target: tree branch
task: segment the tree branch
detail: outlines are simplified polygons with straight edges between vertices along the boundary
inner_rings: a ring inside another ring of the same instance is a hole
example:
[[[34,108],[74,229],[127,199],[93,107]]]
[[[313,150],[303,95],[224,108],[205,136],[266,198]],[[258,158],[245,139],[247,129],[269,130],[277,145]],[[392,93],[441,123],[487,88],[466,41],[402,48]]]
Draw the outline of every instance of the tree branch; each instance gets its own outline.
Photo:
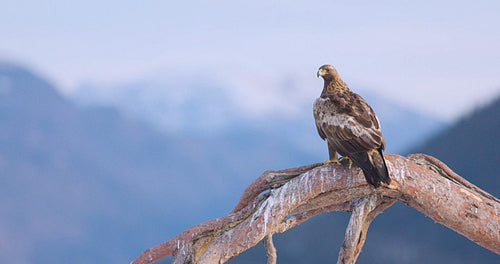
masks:
[[[272,234],[267,234],[263,241],[266,251],[267,256],[268,260],[267,259],[267,264],[276,264],[277,259],[276,248],[275,248],[273,243]]]
[[[356,166],[331,164],[326,165],[316,164],[278,171],[267,171],[247,187],[234,209],[226,216],[197,225],[187,230],[168,241],[147,250],[131,263],[136,264],[151,263],[167,255],[173,255],[174,259],[173,263],[223,263],[258,243],[265,238],[268,263],[276,263],[276,252],[272,242],[272,234],[285,231],[299,224],[317,214],[329,211],[351,211],[352,215],[346,232],[346,236],[339,255],[338,263],[355,263],[364,243],[369,225],[374,218],[397,200],[413,207],[434,220],[450,228],[491,251],[500,254],[500,200],[485,192],[459,176],[437,159],[423,154],[414,154],[406,158],[396,155],[385,155],[392,183],[375,189],[367,184],[361,171]]]
[[[373,219],[384,210],[396,202],[397,200],[375,195],[370,195],[357,199],[353,200],[351,204],[352,208],[352,213],[346,232],[346,236],[340,251],[337,264],[354,263],[360,254],[365,241],[368,228]]]

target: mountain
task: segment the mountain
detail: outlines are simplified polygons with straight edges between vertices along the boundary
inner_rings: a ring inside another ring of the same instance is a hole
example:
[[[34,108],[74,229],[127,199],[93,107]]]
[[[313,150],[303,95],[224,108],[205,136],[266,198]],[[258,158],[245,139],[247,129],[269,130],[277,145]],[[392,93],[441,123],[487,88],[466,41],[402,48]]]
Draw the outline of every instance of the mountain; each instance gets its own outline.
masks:
[[[216,105],[235,104],[213,85],[204,86],[204,93],[194,90],[198,96],[179,95],[170,102],[181,102],[180,107],[191,113],[179,115],[182,122],[189,121],[193,126],[181,126],[182,130],[164,130],[152,125],[153,121],[138,117],[105,104],[82,107],[60,94],[50,82],[25,68],[0,62],[0,218],[0,263],[128,263],[146,248],[164,241],[195,224],[224,215],[231,210],[244,188],[264,171],[270,169],[279,169],[317,162],[327,155],[326,145],[316,134],[312,117],[294,117],[294,111],[288,118],[243,116],[236,111],[218,113],[218,109],[212,111],[214,117],[236,122],[210,128],[203,124],[206,110]],[[315,251],[308,259],[322,262],[336,258],[338,244],[330,239],[342,240],[348,215],[344,213],[322,215],[278,237],[279,259],[288,263],[308,263],[302,256]],[[417,231],[430,229],[416,229],[406,234],[415,236],[409,242],[398,236],[384,240],[385,230],[375,225],[390,222],[392,229],[405,227],[407,214],[421,217],[410,208],[390,218],[400,222],[384,219],[387,212],[377,218],[368,237],[366,252],[381,240],[388,244],[383,254],[421,254],[421,248],[414,246],[421,242]],[[411,119],[398,109],[403,127],[412,127]],[[307,230],[309,238],[290,240],[287,236]],[[250,256],[247,251],[236,263],[242,263]],[[262,259],[264,252],[256,251],[255,258]],[[389,130],[395,130],[390,123],[383,124]],[[328,250],[320,251],[319,246],[329,246]],[[392,141],[386,131],[388,146]],[[148,107],[146,102],[135,106]],[[174,114],[167,111],[165,118]],[[324,222],[330,227],[326,232]],[[368,253],[360,257],[374,256]],[[399,246],[401,250],[391,251]]]
[[[500,196],[500,182],[494,177],[498,172],[500,168],[500,141],[498,135],[500,135],[500,97],[497,97],[494,101],[485,107],[476,110],[463,118],[455,125],[449,129],[427,141],[420,147],[416,148],[411,152],[424,152],[429,154],[438,158],[450,166],[453,170],[484,190],[499,198]]]
[[[15,65],[2,63],[0,69],[0,160],[0,263],[128,263],[147,247],[159,243],[200,222],[227,214],[245,187],[266,169],[277,169],[313,162],[315,158],[288,144],[288,139],[278,137],[264,127],[239,127],[216,134],[191,133],[171,134],[160,133],[146,123],[130,119],[111,107],[98,107],[82,108],[60,95],[55,87],[44,79],[24,68]]]
[[[414,209],[398,202],[376,218],[370,227],[365,245],[357,263],[457,263],[500,263],[500,256],[481,247],[449,229],[434,222]],[[418,147],[414,147],[409,153],[425,153],[436,157],[444,162],[458,174],[495,196],[500,198],[500,182],[496,176],[500,168],[500,96],[492,103],[469,114],[448,129],[429,139]],[[285,233],[276,236],[275,242],[278,252],[278,263],[319,263],[334,262],[338,255],[349,217],[347,213],[335,212],[318,216]],[[265,263],[265,252],[263,246],[259,244],[231,261],[231,263]]]
[[[150,197],[135,199],[147,186],[140,183],[138,176],[152,180],[170,172],[167,168],[160,169],[149,160],[140,157],[154,154],[156,148],[161,149],[170,146],[163,136],[147,130],[139,124],[127,121],[120,117],[119,113],[111,109],[96,109],[83,111],[61,96],[51,84],[28,71],[13,65],[1,64],[0,69],[0,180],[0,206],[2,210],[0,217],[1,242],[0,253],[0,263],[54,263],[127,262],[131,257],[127,250],[135,250],[131,243],[124,244],[119,240],[134,240],[136,235],[129,231],[139,224],[138,220],[123,215],[142,215],[149,210],[153,210]],[[159,151],[163,159],[168,161],[172,155]],[[117,248],[111,256],[108,251],[113,245]]]

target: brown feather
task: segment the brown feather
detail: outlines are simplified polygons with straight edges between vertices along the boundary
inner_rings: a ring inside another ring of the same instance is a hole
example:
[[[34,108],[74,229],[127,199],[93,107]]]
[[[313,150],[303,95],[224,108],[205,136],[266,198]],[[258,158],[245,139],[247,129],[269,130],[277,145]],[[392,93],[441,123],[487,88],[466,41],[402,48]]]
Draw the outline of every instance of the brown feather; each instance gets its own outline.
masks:
[[[337,152],[341,155],[350,157],[363,171],[368,182],[375,187],[379,186],[381,182],[389,183],[390,181],[386,165],[382,153],[385,148],[385,141],[377,118],[373,110],[362,97],[351,91],[348,87],[342,80],[333,66],[328,65],[324,65],[319,69],[325,81],[324,87],[320,97],[315,101],[313,111],[318,132],[321,138],[327,141],[329,146],[329,153]]]

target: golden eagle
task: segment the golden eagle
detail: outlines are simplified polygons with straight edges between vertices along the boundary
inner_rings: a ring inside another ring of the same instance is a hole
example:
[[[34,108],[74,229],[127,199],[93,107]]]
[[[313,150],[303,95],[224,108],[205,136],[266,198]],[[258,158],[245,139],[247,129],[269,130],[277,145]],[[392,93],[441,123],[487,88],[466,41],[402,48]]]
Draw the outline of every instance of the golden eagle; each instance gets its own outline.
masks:
[[[346,84],[340,77],[336,69],[330,65],[324,65],[319,68],[317,76],[321,76],[324,80],[324,86],[320,97],[315,100],[313,110],[317,129],[320,137],[328,142],[329,158],[325,163],[335,162],[339,163],[337,155],[340,154],[343,158],[347,157],[358,166],[362,169],[366,179],[369,184],[375,187],[379,187],[381,182],[389,184],[390,180],[386,164],[382,152],[385,148],[385,140],[380,127],[378,119],[372,109],[361,96],[351,91]]]

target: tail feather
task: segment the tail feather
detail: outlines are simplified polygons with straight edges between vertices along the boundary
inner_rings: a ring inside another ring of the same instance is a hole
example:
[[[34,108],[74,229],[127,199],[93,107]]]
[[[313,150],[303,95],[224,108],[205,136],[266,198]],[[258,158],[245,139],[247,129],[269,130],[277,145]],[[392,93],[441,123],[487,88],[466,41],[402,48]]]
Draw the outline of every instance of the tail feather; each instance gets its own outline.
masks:
[[[372,150],[367,152],[362,152],[356,153],[349,155],[352,161],[362,169],[366,179],[369,184],[375,187],[379,187],[381,182],[388,184],[390,184],[390,179],[387,167],[381,149],[376,150]]]

